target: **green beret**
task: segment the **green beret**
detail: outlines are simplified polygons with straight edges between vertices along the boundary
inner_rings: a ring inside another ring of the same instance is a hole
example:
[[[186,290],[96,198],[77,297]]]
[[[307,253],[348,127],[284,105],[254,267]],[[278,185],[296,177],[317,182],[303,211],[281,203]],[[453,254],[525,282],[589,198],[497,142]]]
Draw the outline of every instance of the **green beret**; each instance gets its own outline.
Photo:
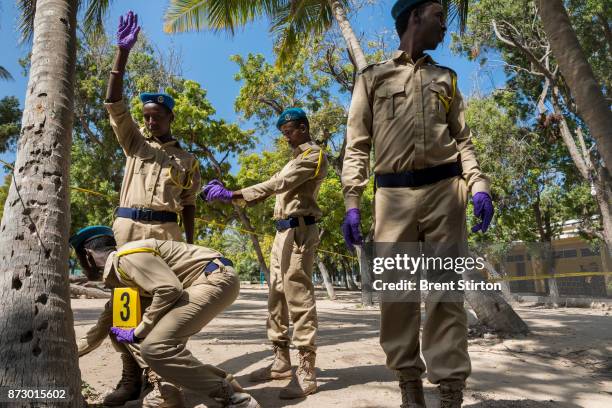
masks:
[[[434,1],[439,2],[438,0],[397,0],[393,6],[391,12],[393,19],[396,20],[402,14],[408,10],[413,8],[423,3],[430,1]]]
[[[171,111],[172,111],[175,105],[175,101],[170,95],[163,93],[140,93],[140,98],[143,104],[152,103],[158,104],[162,105],[166,107]]]
[[[72,247],[76,250],[79,250],[82,245],[87,241],[93,238],[101,236],[107,236],[114,237],[112,229],[106,226],[98,226],[91,226],[85,227],[80,230],[72,236],[70,237],[69,242]]]
[[[289,108],[280,115],[276,125],[278,129],[284,124],[288,122],[303,119],[307,119],[306,113],[300,108]]]

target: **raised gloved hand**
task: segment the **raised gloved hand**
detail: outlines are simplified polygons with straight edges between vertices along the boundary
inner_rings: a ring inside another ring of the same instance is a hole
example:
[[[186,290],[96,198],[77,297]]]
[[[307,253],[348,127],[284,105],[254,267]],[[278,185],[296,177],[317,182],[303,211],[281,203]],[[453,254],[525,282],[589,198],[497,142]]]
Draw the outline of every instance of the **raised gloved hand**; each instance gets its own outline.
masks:
[[[116,340],[120,343],[136,343],[138,339],[134,336],[134,333],[135,329],[123,329],[115,327],[111,327],[110,332],[115,336]]]
[[[478,192],[472,198],[474,210],[474,215],[479,218],[480,218],[481,222],[472,227],[472,232],[475,233],[479,231],[485,232],[487,231],[494,214],[494,209],[492,201],[490,195],[484,192]]]
[[[215,201],[230,202],[232,198],[232,191],[226,189],[223,183],[217,179],[213,179],[203,188],[201,194],[200,192],[200,197],[204,200],[208,202]]]
[[[342,233],[345,241],[348,248],[352,251],[354,250],[354,245],[361,245],[363,240],[360,229],[360,223],[361,219],[360,210],[356,208],[350,208],[346,213],[344,221],[341,227]]]
[[[137,40],[137,38],[141,28],[138,24],[138,16],[136,15],[130,10],[125,17],[121,16],[119,21],[119,25],[116,36],[117,38],[117,45],[121,48],[128,51],[133,47]]]

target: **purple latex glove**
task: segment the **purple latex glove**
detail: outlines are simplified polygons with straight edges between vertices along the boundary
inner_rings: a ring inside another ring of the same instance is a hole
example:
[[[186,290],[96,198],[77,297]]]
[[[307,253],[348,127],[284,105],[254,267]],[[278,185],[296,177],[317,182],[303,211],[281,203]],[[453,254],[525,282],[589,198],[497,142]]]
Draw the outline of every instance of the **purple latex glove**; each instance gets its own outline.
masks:
[[[225,188],[224,184],[220,181],[216,179],[212,179],[203,189],[200,195],[204,200],[208,202],[215,201],[230,202],[232,198],[232,192]]]
[[[134,335],[134,330],[136,329],[124,329],[113,327],[109,330],[116,338],[116,340],[120,343],[133,343],[137,342],[137,338]]]
[[[472,199],[474,208],[474,215],[482,220],[476,225],[472,227],[472,232],[475,233],[479,231],[486,232],[488,229],[494,213],[494,209],[492,201],[490,195],[484,192],[479,192],[474,195]]]
[[[138,16],[136,15],[130,10],[125,17],[121,15],[119,22],[119,26],[116,34],[117,40],[117,45],[121,48],[129,51],[133,47],[137,40],[138,34],[141,28],[138,24]]]
[[[341,227],[342,233],[346,243],[347,247],[352,251],[354,250],[354,245],[361,245],[363,240],[360,229],[360,223],[361,219],[360,210],[356,208],[350,208],[347,212],[343,223]]]

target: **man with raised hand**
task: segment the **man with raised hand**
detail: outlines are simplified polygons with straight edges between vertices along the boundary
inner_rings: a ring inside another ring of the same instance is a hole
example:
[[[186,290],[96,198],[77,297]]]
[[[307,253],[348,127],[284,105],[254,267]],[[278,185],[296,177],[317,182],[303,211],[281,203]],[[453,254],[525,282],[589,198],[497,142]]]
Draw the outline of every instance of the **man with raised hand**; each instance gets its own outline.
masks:
[[[194,155],[182,149],[178,141],[172,137],[171,127],[174,117],[174,100],[170,95],[159,93],[144,93],[139,96],[143,104],[143,114],[145,121],[146,137],[130,115],[128,106],[123,99],[123,78],[130,52],[137,40],[140,29],[137,16],[131,11],[120,18],[117,34],[117,50],[108,85],[105,105],[109,113],[112,126],[118,141],[126,156],[126,162],[120,197],[120,206],[116,209],[113,229],[116,241],[120,245],[136,240],[151,238],[166,240],[184,241],[178,222],[178,214],[181,214],[187,242],[193,244],[196,195],[200,186],[199,164]],[[141,390],[141,376],[142,370],[128,353],[122,352],[121,357],[123,366],[121,378],[115,390],[104,398],[104,404],[110,406],[122,405],[127,401],[138,398]],[[84,355],[98,347],[107,335],[111,326],[112,315],[111,306],[109,301],[97,322],[78,343],[79,356]],[[173,393],[169,386],[164,388],[166,396],[179,395],[178,391]],[[152,399],[155,394],[149,394],[147,398]]]
[[[442,42],[446,31],[446,17],[439,1],[417,0],[398,0],[391,9],[400,41],[399,49],[391,59],[363,68],[357,77],[348,118],[347,145],[343,166],[342,181],[347,213],[341,230],[349,246],[363,244],[360,229],[360,198],[369,179],[370,153],[374,151],[374,169],[376,185],[374,243],[408,243],[451,244],[463,251],[467,248],[466,211],[468,192],[472,194],[475,215],[482,219],[471,231],[486,231],[493,216],[493,209],[488,178],[481,172],[464,116],[465,106],[457,85],[457,76],[453,70],[436,64],[424,51],[434,49]],[[461,292],[450,298],[443,293],[429,295],[426,301],[427,319],[424,323],[422,349],[419,340],[420,316],[420,300],[409,302],[381,301],[381,345],[386,354],[388,367],[396,371],[400,381],[403,408],[425,408],[421,377],[426,367],[420,355],[421,349],[427,365],[428,380],[439,387],[442,408],[456,408],[462,405],[462,391],[471,368],[467,347],[467,324]]]
[[[201,194],[206,201],[221,201],[244,200],[249,204],[257,203],[272,195],[276,196],[274,215],[277,232],[273,244],[270,263],[270,281],[268,305],[267,335],[273,345],[274,359],[273,364],[251,373],[250,381],[264,381],[292,377],[291,382],[281,390],[279,397],[285,399],[300,398],[316,392],[317,387],[315,369],[316,339],[318,324],[312,275],[315,253],[319,240],[317,220],[323,215],[317,204],[319,189],[327,174],[328,162],[322,148],[311,140],[309,123],[305,112],[299,108],[289,108],[282,113],[277,122],[277,126],[293,150],[292,158],[283,169],[264,182],[233,192],[226,189],[221,182],[214,180],[207,184]],[[299,366],[292,376],[289,347],[291,341],[298,349]],[[293,336],[291,340],[288,334],[289,316],[293,323]]]

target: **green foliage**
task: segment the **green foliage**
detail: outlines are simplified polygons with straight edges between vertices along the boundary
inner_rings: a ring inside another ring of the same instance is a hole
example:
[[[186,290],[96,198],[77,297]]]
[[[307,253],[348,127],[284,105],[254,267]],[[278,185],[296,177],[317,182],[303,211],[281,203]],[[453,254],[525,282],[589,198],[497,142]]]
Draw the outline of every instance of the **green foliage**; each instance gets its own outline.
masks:
[[[2,219],[3,211],[6,200],[8,196],[8,193],[12,178],[10,174],[9,174],[5,176],[4,180],[4,184],[0,186],[0,219]]]
[[[21,111],[19,107],[19,100],[13,96],[8,96],[0,99],[0,153],[15,149],[14,148],[20,131],[21,115]]]

